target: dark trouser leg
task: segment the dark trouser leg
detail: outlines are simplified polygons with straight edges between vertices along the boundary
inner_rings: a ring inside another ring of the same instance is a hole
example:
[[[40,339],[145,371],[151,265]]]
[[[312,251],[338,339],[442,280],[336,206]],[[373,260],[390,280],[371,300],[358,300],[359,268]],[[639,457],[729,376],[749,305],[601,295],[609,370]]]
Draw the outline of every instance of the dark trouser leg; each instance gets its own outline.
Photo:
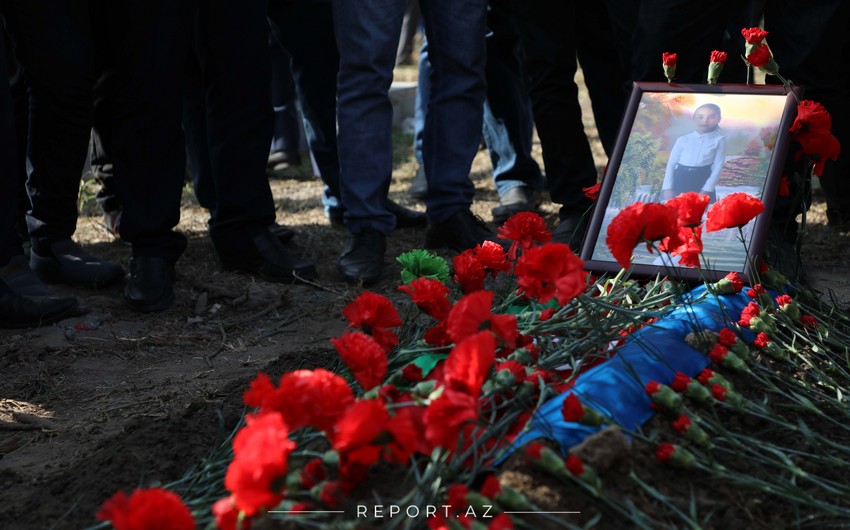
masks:
[[[261,1],[239,4],[222,0],[200,2],[196,39],[206,93],[210,158],[216,190],[217,204],[210,222],[210,235],[220,254],[231,254],[250,244],[252,237],[266,230],[275,221],[275,209],[272,195],[265,172],[273,128],[273,113],[271,101],[270,61],[268,39],[267,2]]]
[[[22,0],[3,3],[3,11],[29,90],[28,172],[27,189],[33,203],[27,215],[29,233],[38,252],[49,254],[52,243],[72,236],[76,229],[77,205],[80,178],[86,155],[92,118],[91,88],[94,80],[89,2],[52,2],[41,0]]]
[[[339,70],[339,56],[335,42],[331,4],[330,0],[298,0],[292,1],[272,0],[269,4],[269,18],[275,36],[283,47],[292,57],[292,72],[303,114],[306,139],[320,172],[321,177],[327,188],[326,194],[340,201],[339,166],[336,133],[336,83]]]
[[[6,61],[4,30],[0,23],[0,267],[6,265],[12,257],[22,253],[19,239],[15,229],[19,183],[19,175],[16,169],[16,153],[17,149],[16,132],[13,125],[14,121],[13,109],[9,90],[8,71]]]
[[[204,88],[203,77],[196,50],[192,47],[187,56],[184,80],[183,97],[183,127],[186,139],[186,149],[191,168],[194,191],[200,205],[209,211],[213,217],[216,206],[217,198],[210,159],[207,119],[206,94]]]
[[[578,89],[574,81],[577,66],[576,61],[575,29],[565,22],[581,23],[575,17],[573,2],[563,2],[559,0],[522,0],[515,4],[521,31],[522,42],[526,51],[528,72],[531,80],[530,91],[536,125],[541,141],[548,186],[552,200],[561,205],[560,218],[584,213],[593,203],[583,195],[582,188],[594,185],[597,177],[594,160],[584,130],[578,98]]]
[[[132,244],[134,256],[161,258],[173,263],[185,249],[186,241],[183,235],[173,231],[179,220],[179,209],[185,170],[185,144],[181,127],[181,84],[187,40],[189,1],[171,0],[114,2],[99,0],[92,12],[98,30],[95,35],[98,64],[101,73],[95,91],[95,126],[101,138],[105,154],[113,163],[118,191],[123,203],[121,237]]]
[[[271,152],[285,151],[295,153],[299,152],[300,142],[300,125],[298,119],[296,91],[292,71],[292,58],[289,52],[281,46],[277,39],[272,35],[270,30],[269,40],[271,59],[271,75],[272,103],[274,110],[274,132],[271,147]]]

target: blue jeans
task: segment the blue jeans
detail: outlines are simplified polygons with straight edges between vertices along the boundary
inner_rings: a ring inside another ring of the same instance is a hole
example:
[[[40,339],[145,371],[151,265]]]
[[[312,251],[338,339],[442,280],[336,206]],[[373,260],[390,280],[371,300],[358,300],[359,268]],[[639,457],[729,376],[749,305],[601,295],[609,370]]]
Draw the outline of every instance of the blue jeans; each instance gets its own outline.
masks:
[[[392,175],[392,106],[388,96],[406,0],[334,0],[333,6],[340,57],[340,72],[338,80],[338,139],[342,200],[346,210],[346,224],[353,233],[369,228],[388,234],[395,227],[395,218],[384,206]],[[429,188],[426,204],[430,223],[441,223],[456,213],[470,207],[475,189],[468,175],[479,141],[485,91],[484,69],[485,59],[485,0],[428,0],[422,2],[422,13],[430,43],[429,55],[432,67],[429,111],[425,121],[422,157]]]
[[[487,87],[483,118],[483,135],[492,163],[494,185],[501,198],[511,189],[524,186],[540,191],[544,188],[545,182],[539,166],[531,155],[533,128],[531,106],[523,80],[524,70],[518,55],[518,38],[506,3],[491,0],[488,12],[487,23],[490,30],[487,34],[487,57],[485,69]],[[428,99],[430,66],[427,38],[420,49],[419,76],[415,118],[414,149],[417,160],[422,164],[421,149],[426,110],[422,102]]]

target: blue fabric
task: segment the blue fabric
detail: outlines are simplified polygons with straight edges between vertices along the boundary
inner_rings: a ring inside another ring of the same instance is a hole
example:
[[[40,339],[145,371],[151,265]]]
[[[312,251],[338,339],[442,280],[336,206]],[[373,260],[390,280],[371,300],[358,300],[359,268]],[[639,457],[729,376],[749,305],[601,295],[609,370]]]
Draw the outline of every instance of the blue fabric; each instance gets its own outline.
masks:
[[[741,312],[750,300],[744,293],[715,297],[709,293],[705,299],[691,305],[688,301],[693,300],[706,293],[706,287],[700,286],[692,291],[685,299],[682,305],[651,325],[636,331],[610,361],[590,369],[578,377],[574,386],[565,393],[550,400],[541,407],[529,424],[529,429],[516,439],[514,449],[537,438],[547,438],[557,441],[564,452],[601,428],[564,421],[561,411],[565,397],[573,392],[587,405],[612,418],[626,429],[633,430],[653,416],[649,398],[643,387],[651,380],[670,385],[678,371],[693,376],[709,364],[709,357],[684,343],[684,337],[696,330],[718,330],[737,320]]]

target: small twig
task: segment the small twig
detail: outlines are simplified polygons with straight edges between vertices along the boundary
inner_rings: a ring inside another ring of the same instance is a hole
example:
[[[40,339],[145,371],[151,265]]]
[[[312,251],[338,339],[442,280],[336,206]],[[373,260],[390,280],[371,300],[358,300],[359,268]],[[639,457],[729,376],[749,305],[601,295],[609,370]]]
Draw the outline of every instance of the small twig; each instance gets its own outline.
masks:
[[[324,286],[311,280],[306,279],[300,276],[295,272],[293,272],[293,276],[299,281],[303,283],[307,284],[339,296],[345,296],[345,294],[336,290]]]
[[[242,293],[222,287],[206,283],[194,278],[181,275],[181,280],[200,290],[205,291],[214,296],[236,299],[242,296]]]

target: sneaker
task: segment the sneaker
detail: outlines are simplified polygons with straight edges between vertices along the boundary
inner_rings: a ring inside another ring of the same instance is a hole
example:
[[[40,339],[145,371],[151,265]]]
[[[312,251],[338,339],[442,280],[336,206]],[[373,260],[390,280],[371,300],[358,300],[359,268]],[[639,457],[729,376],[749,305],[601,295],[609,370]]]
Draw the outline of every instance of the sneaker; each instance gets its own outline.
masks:
[[[456,213],[441,223],[429,226],[426,231],[425,247],[430,248],[441,248],[446,247],[454,251],[459,252],[472,248],[486,241],[495,241],[505,247],[506,243],[497,239],[496,235],[489,229],[481,218],[475,215],[470,210],[466,209]]]
[[[348,243],[338,262],[338,269],[343,278],[351,283],[373,284],[383,277],[384,257],[386,250],[386,235],[372,229],[365,229],[358,233],[352,233]]]
[[[527,186],[518,186],[507,191],[504,196],[500,197],[499,205],[492,209],[493,220],[495,224],[500,225],[517,213],[536,210],[540,203],[540,193],[533,189]]]
[[[31,249],[30,260],[30,268],[44,281],[50,283],[64,283],[74,286],[90,288],[99,288],[121,280],[124,276],[124,270],[120,265],[94,256],[86,252],[81,246],[70,239],[64,239],[51,244],[46,253],[39,253],[35,246]]]

